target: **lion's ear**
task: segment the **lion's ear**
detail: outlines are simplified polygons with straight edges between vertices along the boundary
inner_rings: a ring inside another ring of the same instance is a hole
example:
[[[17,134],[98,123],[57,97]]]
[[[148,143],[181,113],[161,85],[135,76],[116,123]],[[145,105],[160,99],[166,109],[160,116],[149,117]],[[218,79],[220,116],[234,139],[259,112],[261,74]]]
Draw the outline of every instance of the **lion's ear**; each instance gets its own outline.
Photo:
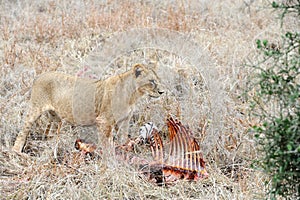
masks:
[[[140,76],[141,74],[142,76],[142,74],[145,69],[145,67],[141,64],[137,64],[135,65],[134,66],[134,73],[136,78]]]

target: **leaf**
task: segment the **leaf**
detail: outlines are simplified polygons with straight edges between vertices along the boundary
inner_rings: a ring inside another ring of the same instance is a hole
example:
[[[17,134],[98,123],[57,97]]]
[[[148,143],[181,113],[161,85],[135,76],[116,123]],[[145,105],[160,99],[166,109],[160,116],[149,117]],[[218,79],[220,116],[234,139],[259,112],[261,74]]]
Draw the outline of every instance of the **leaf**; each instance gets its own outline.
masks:
[[[258,39],[257,41],[256,39],[257,48],[260,49],[262,48],[261,42],[262,41]]]
[[[264,47],[267,47],[268,43],[268,40],[264,39],[263,42]]]
[[[279,6],[274,0],[272,3],[272,7],[274,8],[278,8]]]
[[[287,146],[288,151],[291,151],[292,150],[292,146],[293,145],[289,144]]]

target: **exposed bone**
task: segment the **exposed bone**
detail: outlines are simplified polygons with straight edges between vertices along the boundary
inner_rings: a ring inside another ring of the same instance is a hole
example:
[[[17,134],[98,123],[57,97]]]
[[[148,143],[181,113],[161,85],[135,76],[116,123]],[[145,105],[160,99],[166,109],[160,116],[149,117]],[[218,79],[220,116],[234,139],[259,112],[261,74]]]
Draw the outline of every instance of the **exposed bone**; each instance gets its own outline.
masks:
[[[167,120],[167,124],[169,132],[169,152],[166,154],[163,142],[156,127],[151,129],[151,133],[147,133],[147,138],[141,137],[129,141],[123,145],[118,146],[115,150],[117,158],[123,160],[132,165],[138,166],[140,172],[145,175],[148,181],[161,185],[165,185],[173,183],[181,179],[196,181],[200,179],[206,178],[208,174],[205,167],[205,163],[202,156],[199,145],[189,129],[184,126],[181,122],[170,117]],[[150,144],[150,148],[152,153],[153,162],[134,154],[136,145],[141,145],[146,138]],[[87,154],[88,153],[92,154],[96,150],[96,146],[93,144],[84,143],[84,141],[78,139],[75,144],[75,148]]]

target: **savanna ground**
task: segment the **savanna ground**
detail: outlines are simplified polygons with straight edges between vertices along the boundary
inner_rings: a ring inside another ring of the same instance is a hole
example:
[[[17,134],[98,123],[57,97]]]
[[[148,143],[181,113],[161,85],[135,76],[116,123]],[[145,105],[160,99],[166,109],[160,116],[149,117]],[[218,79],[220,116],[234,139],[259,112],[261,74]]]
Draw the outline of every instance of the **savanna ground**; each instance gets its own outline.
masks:
[[[271,9],[268,1],[237,0],[211,1],[204,0],[176,1],[76,1],[42,0],[38,1],[0,1],[0,55],[1,59],[0,110],[0,199],[7,199],[241,199],[264,199],[265,183],[269,179],[263,172],[251,168],[251,162],[259,156],[249,127],[260,122],[248,116],[248,102],[241,96],[248,79],[254,72],[244,64],[255,60],[255,40],[265,38],[276,44],[278,39],[285,29],[296,29],[298,22],[290,21],[282,28],[276,14]],[[209,178],[195,183],[181,181],[170,187],[159,187],[148,182],[129,166],[111,159],[86,162],[76,158],[77,153],[74,147],[74,140],[79,137],[93,141],[96,134],[94,128],[73,127],[64,122],[60,132],[56,134],[58,120],[50,113],[43,115],[34,128],[25,148],[25,155],[18,155],[10,150],[18,133],[21,129],[28,104],[32,82],[37,75],[47,71],[60,71],[77,76],[83,76],[103,78],[127,70],[132,63],[139,62],[146,63],[154,59],[159,63],[159,75],[168,92],[159,100],[153,101],[145,98],[139,105],[131,122],[131,136],[137,136],[139,126],[148,121],[154,121],[160,129],[165,130],[164,122],[168,113],[175,115],[191,128],[200,143],[209,174]],[[51,124],[49,117],[56,119]]]

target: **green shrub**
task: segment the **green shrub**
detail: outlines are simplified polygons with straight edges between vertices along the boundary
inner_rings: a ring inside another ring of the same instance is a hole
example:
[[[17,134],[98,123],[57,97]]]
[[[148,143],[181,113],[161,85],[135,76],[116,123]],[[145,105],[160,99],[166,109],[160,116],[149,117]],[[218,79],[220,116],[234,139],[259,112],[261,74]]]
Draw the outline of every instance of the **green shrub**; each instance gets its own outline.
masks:
[[[270,182],[267,182],[268,188],[268,198],[275,199],[279,196],[288,199],[299,198],[300,194],[300,135],[300,33],[287,32],[282,38],[282,44],[269,44],[269,40],[257,40],[256,42],[261,60],[252,66],[255,70],[255,76],[251,80],[251,91],[253,95],[251,103],[251,115],[261,119],[261,123],[253,127],[253,131],[257,142],[262,153],[262,157],[255,162],[255,167],[260,167],[271,176]],[[282,10],[282,18],[291,13],[299,19],[300,13],[300,1],[288,1],[280,4],[273,2],[272,5],[273,8]]]

